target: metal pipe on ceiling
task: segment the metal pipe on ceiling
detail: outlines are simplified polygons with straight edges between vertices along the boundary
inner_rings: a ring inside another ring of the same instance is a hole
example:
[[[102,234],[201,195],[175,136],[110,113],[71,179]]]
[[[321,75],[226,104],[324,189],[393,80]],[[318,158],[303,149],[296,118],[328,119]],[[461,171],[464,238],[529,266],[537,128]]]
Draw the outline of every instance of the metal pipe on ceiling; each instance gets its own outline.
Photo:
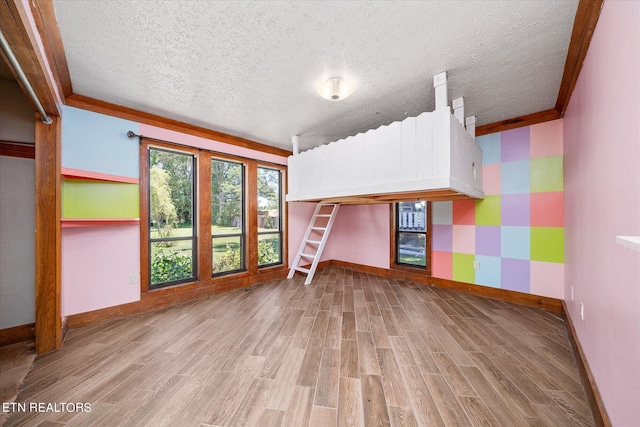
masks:
[[[0,31],[0,43],[2,50],[18,78],[27,92],[41,116],[40,119],[44,124],[50,124],[54,122],[45,111],[35,92],[29,82],[25,74],[12,51],[2,31]]]

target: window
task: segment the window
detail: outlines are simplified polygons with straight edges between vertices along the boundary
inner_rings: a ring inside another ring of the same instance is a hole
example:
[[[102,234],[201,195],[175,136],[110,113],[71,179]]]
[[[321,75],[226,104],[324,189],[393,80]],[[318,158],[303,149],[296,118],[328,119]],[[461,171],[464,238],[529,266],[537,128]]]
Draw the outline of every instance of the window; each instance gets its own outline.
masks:
[[[149,237],[149,267],[150,287],[155,288],[194,280],[196,275],[196,247],[197,240],[194,216],[196,207],[195,198],[195,180],[196,158],[193,154],[165,150],[156,148],[149,148]]]
[[[430,219],[428,216],[427,203],[423,201],[417,201],[413,202],[402,202],[396,204],[396,228],[395,233],[396,255],[395,264],[421,267],[427,268],[428,254],[429,250],[427,242],[428,222]]]
[[[272,169],[264,167],[258,167],[258,198],[257,202],[258,208],[258,263],[259,267],[263,267],[282,263],[282,216],[281,195],[282,191],[281,178],[281,171],[277,169]]]
[[[246,270],[245,261],[245,218],[244,195],[245,168],[243,164],[224,160],[211,159],[211,216],[212,254],[212,275]]]
[[[140,157],[141,181],[140,186],[140,235],[141,293],[156,291],[155,295],[175,293],[170,287],[178,284],[189,290],[212,287],[234,287],[263,280],[262,268],[271,267],[265,274],[277,275],[279,269],[286,270],[286,247],[285,206],[283,193],[286,167],[276,164],[267,164],[254,159],[229,155],[149,138],[141,140]]]

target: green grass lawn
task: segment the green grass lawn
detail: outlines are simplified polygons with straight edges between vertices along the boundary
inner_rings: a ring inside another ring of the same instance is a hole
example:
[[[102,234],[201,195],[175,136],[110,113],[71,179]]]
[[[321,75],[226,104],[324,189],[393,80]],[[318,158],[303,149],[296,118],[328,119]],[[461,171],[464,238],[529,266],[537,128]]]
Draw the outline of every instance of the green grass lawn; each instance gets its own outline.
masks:
[[[410,255],[406,255],[400,254],[399,259],[400,263],[416,265],[422,266],[426,266],[426,259],[423,257],[419,257]]]
[[[215,237],[218,235],[241,233],[241,228],[237,227],[225,227],[213,225],[211,229],[213,240],[213,263],[217,264],[219,259],[228,249],[237,250],[240,248],[240,236]],[[181,241],[159,243],[152,243],[151,247],[152,257],[159,252],[168,253],[179,253],[186,256],[191,256],[192,248],[192,240],[183,240]],[[185,224],[171,230],[170,237],[191,237],[192,233],[192,229],[189,224]],[[271,234],[269,235],[259,235],[259,241],[278,239],[278,234]],[[150,235],[152,239],[159,238],[160,234],[153,226],[150,231]],[[259,228],[259,232],[268,232],[273,230]]]

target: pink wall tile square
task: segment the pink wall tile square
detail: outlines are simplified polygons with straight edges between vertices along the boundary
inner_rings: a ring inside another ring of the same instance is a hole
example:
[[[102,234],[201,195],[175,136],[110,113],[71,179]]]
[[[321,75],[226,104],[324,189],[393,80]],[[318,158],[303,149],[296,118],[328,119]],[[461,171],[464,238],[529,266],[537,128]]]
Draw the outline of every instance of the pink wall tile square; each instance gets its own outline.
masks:
[[[559,263],[536,261],[531,261],[530,266],[530,293],[532,294],[560,299],[564,299],[564,264]]]
[[[563,120],[561,119],[556,120],[533,125],[530,128],[530,142],[531,158],[537,158],[557,156],[563,155]]]
[[[475,254],[475,231],[476,227],[473,225],[453,225],[453,243],[452,241],[453,252],[461,253],[466,254]]]
[[[501,164],[491,164],[483,166],[483,190],[486,195],[499,195],[501,192]]]
[[[450,252],[432,251],[432,255],[431,259],[432,265],[432,276],[445,279],[452,279],[452,253]]]
[[[462,225],[475,225],[475,200],[458,200],[453,202],[453,224]]]
[[[564,192],[546,192],[542,193],[530,193],[530,204],[531,214],[530,216],[531,226],[540,227],[560,227],[564,226]]]

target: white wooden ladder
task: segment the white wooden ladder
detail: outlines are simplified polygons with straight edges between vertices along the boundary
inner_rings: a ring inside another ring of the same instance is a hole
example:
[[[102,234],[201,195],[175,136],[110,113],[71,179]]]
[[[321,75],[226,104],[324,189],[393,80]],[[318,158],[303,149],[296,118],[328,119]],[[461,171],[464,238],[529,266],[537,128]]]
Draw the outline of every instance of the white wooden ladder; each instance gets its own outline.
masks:
[[[326,204],[318,203],[305,233],[303,240],[292,265],[287,278],[292,279],[296,271],[308,274],[304,284],[306,285],[310,284],[317,268],[320,258],[339,208],[339,204]],[[310,268],[306,268],[299,265],[302,259],[311,260]]]

